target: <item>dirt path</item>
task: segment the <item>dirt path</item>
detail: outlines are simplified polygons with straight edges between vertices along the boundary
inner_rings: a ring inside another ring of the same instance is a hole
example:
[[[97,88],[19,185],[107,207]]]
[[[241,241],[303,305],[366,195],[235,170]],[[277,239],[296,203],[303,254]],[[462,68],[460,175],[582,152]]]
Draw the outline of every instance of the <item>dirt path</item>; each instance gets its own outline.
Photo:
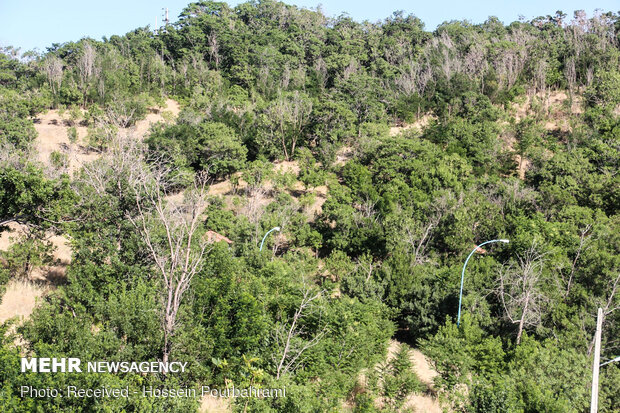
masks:
[[[423,384],[427,385],[429,388],[433,388],[434,385],[433,380],[438,374],[432,367],[425,356],[417,349],[411,349],[411,360],[414,365],[415,370],[416,374]]]

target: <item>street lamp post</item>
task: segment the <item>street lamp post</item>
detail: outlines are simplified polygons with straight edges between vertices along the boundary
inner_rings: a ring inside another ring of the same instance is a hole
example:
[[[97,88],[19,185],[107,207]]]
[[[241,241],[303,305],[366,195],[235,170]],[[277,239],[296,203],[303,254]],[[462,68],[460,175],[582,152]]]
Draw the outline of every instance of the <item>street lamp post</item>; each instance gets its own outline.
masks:
[[[602,308],[598,308],[597,317],[597,328],[595,334],[595,348],[593,366],[593,373],[591,397],[591,406],[590,413],[598,413],[598,399],[599,377],[599,368],[608,364],[620,361],[620,356],[603,363],[600,363],[601,342],[603,320],[604,316]]]
[[[263,245],[267,236],[274,230],[279,232],[282,229],[278,226],[276,226],[268,231],[264,236],[261,242],[260,246],[259,251],[262,251]]]
[[[460,326],[461,308],[462,301],[463,289],[465,270],[468,262],[472,255],[481,247],[487,244],[498,242],[509,243],[509,239],[495,239],[497,240],[492,240],[484,242],[475,247],[469,255],[466,260],[463,267],[461,280],[459,300],[459,304],[457,320],[457,327]]]

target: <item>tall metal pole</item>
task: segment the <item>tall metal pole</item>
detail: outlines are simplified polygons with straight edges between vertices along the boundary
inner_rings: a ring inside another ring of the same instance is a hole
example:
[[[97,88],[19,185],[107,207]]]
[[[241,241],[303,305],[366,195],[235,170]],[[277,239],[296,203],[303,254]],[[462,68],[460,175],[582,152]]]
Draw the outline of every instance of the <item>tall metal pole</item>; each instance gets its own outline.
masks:
[[[509,243],[509,239],[495,239],[497,240],[492,240],[484,242],[474,248],[467,258],[462,269],[461,285],[460,286],[459,303],[457,321],[457,326],[460,326],[461,309],[462,301],[463,289],[465,270],[468,262],[471,257],[478,249],[484,245],[497,242]]]
[[[260,246],[259,251],[262,251],[263,245],[268,234],[275,230],[276,231],[280,231],[281,228],[278,226],[276,226],[268,231],[264,236],[261,242]]]
[[[603,316],[603,312],[602,308],[598,308],[597,321],[597,327],[595,335],[595,347],[594,351],[593,372],[592,384],[591,401],[591,406],[590,413],[597,413],[598,409],[598,397],[599,377],[600,359],[601,339]]]

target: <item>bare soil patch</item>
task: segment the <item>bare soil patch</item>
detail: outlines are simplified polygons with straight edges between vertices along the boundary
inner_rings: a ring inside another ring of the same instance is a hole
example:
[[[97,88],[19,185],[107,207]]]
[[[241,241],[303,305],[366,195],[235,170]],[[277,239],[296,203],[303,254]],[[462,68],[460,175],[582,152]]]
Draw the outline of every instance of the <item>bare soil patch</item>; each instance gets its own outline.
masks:
[[[19,323],[28,318],[34,309],[38,301],[49,289],[49,287],[41,284],[30,281],[13,279],[6,286],[5,292],[0,303],[0,324],[14,317],[18,317]]]
[[[100,153],[86,148],[86,139],[89,129],[79,123],[75,125],[78,135],[78,140],[76,144],[71,143],[68,136],[69,124],[67,112],[61,116],[58,110],[50,110],[35,117],[34,124],[38,134],[34,144],[37,155],[37,159],[45,165],[51,165],[50,157],[53,152],[58,152],[66,155],[68,163],[67,170],[70,174],[77,171],[84,163],[94,161],[100,157]],[[166,118],[173,119],[178,116],[180,109],[179,103],[171,99],[167,99],[165,108],[152,108],[144,119],[138,121],[128,131],[139,138],[143,138],[153,124],[166,121]],[[170,116],[165,115],[167,111]]]
[[[166,99],[166,106],[162,108],[151,108],[151,109],[144,119],[137,121],[131,130],[139,137],[144,137],[148,132],[151,126],[159,122],[166,122],[166,112],[168,112],[172,119],[176,118],[180,112],[180,107],[179,103],[171,99]]]
[[[408,395],[403,406],[403,411],[409,411],[431,413],[441,413],[444,411],[438,399],[433,395],[434,391],[433,379],[438,373],[433,369],[424,355],[418,349],[410,349],[410,359],[413,365],[413,370],[423,384],[427,387],[427,391],[423,393],[413,393]],[[388,363],[394,359],[402,344],[396,340],[391,340],[389,344],[385,362]],[[358,379],[359,386],[367,386],[365,374],[362,373]],[[375,407],[382,407],[383,401],[379,398],[375,400]]]
[[[229,401],[227,399],[208,396],[205,396],[201,401],[201,405],[199,409],[199,413],[227,413],[232,412],[232,408]]]
[[[343,165],[351,159],[353,158],[354,153],[354,149],[350,146],[342,146],[338,151],[336,155],[336,159],[334,163],[336,165]]]
[[[429,124],[431,120],[435,119],[434,115],[429,114],[425,114],[419,119],[412,123],[401,126],[397,126],[391,127],[389,132],[390,136],[396,136],[404,131],[416,128],[420,132],[424,130]]]
[[[42,296],[66,280],[65,276],[66,268],[70,264],[72,254],[69,240],[63,236],[49,234],[48,239],[54,247],[52,257],[56,264],[33,267],[28,280],[16,279],[10,279],[0,303],[0,323],[14,317],[25,319],[32,313],[38,298]],[[0,251],[6,251],[21,238],[25,236],[27,229],[25,225],[14,223],[7,224],[10,230],[0,233]]]
[[[46,113],[36,117],[34,126],[38,134],[34,144],[38,160],[44,164],[50,165],[50,157],[53,152],[59,152],[68,156],[68,161],[67,169],[71,173],[79,169],[83,163],[95,160],[99,157],[98,153],[86,150],[83,146],[71,143],[68,136],[69,126],[66,125],[65,117],[60,116],[58,110],[51,110]],[[83,126],[75,125],[78,135],[78,142],[84,142],[87,135],[87,128]]]
[[[295,175],[299,175],[300,169],[299,163],[296,161],[282,161],[278,162],[274,162],[274,169],[276,172],[283,173],[294,173]]]

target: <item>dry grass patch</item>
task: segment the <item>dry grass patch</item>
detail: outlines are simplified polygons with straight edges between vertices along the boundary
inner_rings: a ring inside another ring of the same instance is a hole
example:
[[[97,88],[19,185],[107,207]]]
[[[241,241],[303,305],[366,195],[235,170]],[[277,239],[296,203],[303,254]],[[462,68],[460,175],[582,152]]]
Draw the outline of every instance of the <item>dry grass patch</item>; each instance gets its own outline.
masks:
[[[17,317],[21,321],[29,317],[39,299],[57,286],[66,282],[65,271],[71,260],[72,251],[68,239],[64,236],[47,234],[47,238],[55,248],[51,256],[55,262],[51,265],[35,266],[30,272],[28,279],[16,278],[11,279],[6,286],[5,292],[0,301],[0,323],[12,318]],[[8,251],[11,246],[27,235],[28,228],[24,224],[11,223],[7,225],[10,230],[0,233],[0,251]]]
[[[407,411],[431,413],[442,413],[444,410],[435,394],[433,378],[439,374],[432,367],[425,356],[418,349],[409,349],[409,357],[413,365],[412,369],[422,384],[426,387],[426,391],[419,393],[412,393],[407,395],[403,407],[398,411]],[[394,359],[401,348],[402,344],[396,340],[390,340],[387,351],[386,357],[384,362],[377,363],[375,369],[384,364],[390,363]],[[358,376],[357,385],[360,391],[364,391],[368,386],[368,381],[365,368]],[[380,408],[384,407],[384,401],[381,397],[377,397],[374,401],[375,407]],[[343,404],[343,409],[349,411],[354,407],[350,400]]]
[[[13,279],[7,284],[5,292],[0,303],[0,324],[12,318],[18,317],[20,323],[28,318],[34,309],[37,303],[42,296],[49,291],[50,287],[41,283],[37,283],[26,280],[17,280]]]
[[[432,120],[437,118],[430,114],[426,114],[419,119],[412,123],[401,126],[390,127],[389,134],[391,136],[395,136],[407,130],[416,128],[418,132],[422,132],[429,124]]]
[[[228,399],[220,398],[210,396],[206,396],[202,399],[199,411],[201,413],[228,413],[232,412],[232,408]]]
[[[83,163],[95,160],[99,157],[98,153],[88,151],[79,145],[71,143],[68,136],[68,132],[69,128],[66,124],[67,114],[61,116],[58,110],[51,110],[46,113],[38,116],[35,120],[34,126],[38,134],[34,144],[37,155],[39,161],[45,164],[50,164],[50,157],[53,152],[59,152],[67,155],[68,164],[67,169],[70,173],[79,169]],[[78,142],[84,142],[86,138],[88,131],[87,127],[75,125],[78,135]]]
[[[153,124],[161,122],[173,121],[178,115],[180,111],[179,103],[171,99],[166,99],[166,106],[160,110],[159,108],[149,108],[151,109],[144,119],[137,121],[135,125],[131,129],[138,137],[142,137],[146,135]]]
[[[74,126],[78,135],[78,143],[71,143],[68,136],[69,124],[69,115],[66,111],[62,116],[58,110],[51,110],[37,116],[33,122],[38,135],[34,144],[38,160],[46,165],[51,165],[50,158],[54,152],[63,154],[67,156],[66,172],[72,173],[80,169],[82,165],[100,158],[101,154],[96,151],[91,151],[84,147],[89,128],[78,123]],[[171,99],[167,99],[165,108],[154,108],[146,115],[145,119],[139,120],[129,131],[139,139],[146,135],[153,124],[160,122],[172,121],[178,116],[180,109],[179,103]]]

